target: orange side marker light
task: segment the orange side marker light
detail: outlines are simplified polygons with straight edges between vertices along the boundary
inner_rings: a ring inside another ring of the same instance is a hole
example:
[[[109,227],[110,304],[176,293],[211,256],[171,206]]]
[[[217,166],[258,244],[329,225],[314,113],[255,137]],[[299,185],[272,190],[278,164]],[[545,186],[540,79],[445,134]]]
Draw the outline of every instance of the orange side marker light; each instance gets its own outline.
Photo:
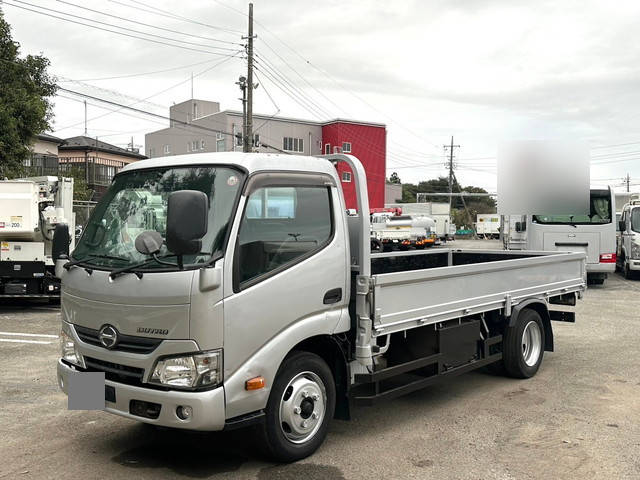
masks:
[[[252,390],[256,390],[261,389],[265,387],[265,381],[264,377],[260,376],[249,379],[245,383],[245,390],[249,391]]]

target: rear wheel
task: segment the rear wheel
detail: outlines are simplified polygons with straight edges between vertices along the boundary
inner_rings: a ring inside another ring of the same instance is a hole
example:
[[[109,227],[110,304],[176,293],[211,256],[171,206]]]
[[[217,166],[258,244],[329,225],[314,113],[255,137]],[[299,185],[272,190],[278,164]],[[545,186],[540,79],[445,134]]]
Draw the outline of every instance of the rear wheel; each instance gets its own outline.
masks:
[[[325,439],[330,421],[334,414],[336,398],[334,379],[330,369],[319,356],[306,352],[295,352],[286,358],[276,376],[266,409],[266,419],[261,431],[264,446],[271,457],[280,462],[292,462],[306,457],[313,453]]]
[[[540,314],[532,309],[524,309],[519,314],[513,327],[508,327],[505,332],[503,343],[503,360],[505,369],[508,375],[517,378],[530,378],[536,374],[543,359],[545,341],[544,328]]]

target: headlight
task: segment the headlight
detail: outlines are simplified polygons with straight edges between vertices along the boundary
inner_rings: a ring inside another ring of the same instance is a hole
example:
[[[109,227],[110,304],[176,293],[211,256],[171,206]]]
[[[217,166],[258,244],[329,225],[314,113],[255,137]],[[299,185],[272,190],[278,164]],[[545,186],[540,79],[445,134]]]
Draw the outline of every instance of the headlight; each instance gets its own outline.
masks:
[[[215,350],[206,352],[195,354],[165,358],[158,360],[149,381],[154,383],[181,388],[188,388],[214,386],[222,382],[222,350]]]
[[[61,355],[62,359],[72,364],[85,368],[83,356],[78,353],[76,345],[74,340],[68,335],[63,331],[61,331],[60,339],[61,351]]]
[[[631,258],[634,259],[640,259],[640,244],[637,243],[633,241],[631,243]]]

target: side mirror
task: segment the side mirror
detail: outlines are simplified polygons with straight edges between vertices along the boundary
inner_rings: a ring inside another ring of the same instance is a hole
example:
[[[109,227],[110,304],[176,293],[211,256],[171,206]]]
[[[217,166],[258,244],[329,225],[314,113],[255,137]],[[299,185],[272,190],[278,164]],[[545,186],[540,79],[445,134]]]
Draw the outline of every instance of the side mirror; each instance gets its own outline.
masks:
[[[517,232],[521,232],[523,231],[522,224],[524,222],[516,222],[515,225],[515,231]]]
[[[166,234],[166,246],[169,251],[179,256],[200,253],[202,246],[202,238],[207,233],[208,221],[208,197],[203,192],[191,190],[184,190],[171,193],[168,198]]]
[[[619,229],[622,233],[623,232],[626,230],[626,226],[624,221],[620,220],[619,223]]]
[[[52,243],[52,257],[54,264],[62,255],[69,256],[69,247],[71,240],[69,233],[69,228],[67,224],[58,224],[55,228]]]
[[[161,234],[155,231],[144,231],[137,236],[135,240],[135,247],[137,251],[143,254],[148,255],[153,255],[158,253],[162,247],[163,241]]]

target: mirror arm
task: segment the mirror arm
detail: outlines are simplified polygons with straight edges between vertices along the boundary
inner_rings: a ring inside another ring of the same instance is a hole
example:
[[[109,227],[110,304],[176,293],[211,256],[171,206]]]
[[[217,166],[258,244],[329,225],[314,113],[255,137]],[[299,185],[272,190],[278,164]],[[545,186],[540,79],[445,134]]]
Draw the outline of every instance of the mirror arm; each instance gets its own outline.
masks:
[[[175,263],[167,262],[158,258],[157,253],[158,252],[154,253],[153,252],[152,256],[156,262],[157,261],[160,264],[175,267],[176,265]],[[180,258],[181,258],[181,256],[177,257]]]
[[[179,270],[184,270],[183,255],[177,255],[177,263]]]

